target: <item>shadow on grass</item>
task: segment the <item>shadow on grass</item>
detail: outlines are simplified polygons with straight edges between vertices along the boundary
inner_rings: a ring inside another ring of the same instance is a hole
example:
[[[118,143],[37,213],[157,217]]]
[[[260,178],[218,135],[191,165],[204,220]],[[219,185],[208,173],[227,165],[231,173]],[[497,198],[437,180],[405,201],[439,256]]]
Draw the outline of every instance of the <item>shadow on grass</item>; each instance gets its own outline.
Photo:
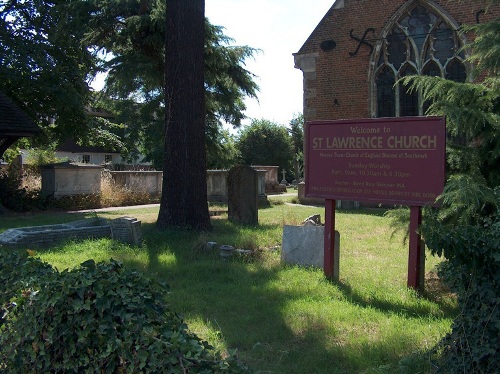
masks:
[[[430,305],[420,303],[416,306],[412,306],[411,309],[401,300],[400,302],[391,302],[372,295],[368,297],[364,296],[349,284],[344,282],[330,282],[337,286],[347,300],[354,304],[364,308],[371,308],[376,309],[385,314],[396,314],[409,319],[412,318],[420,318],[424,317],[435,316],[434,308]],[[451,318],[456,315],[456,309],[449,304],[435,297],[428,297],[428,294],[424,292],[423,294],[418,296],[438,305],[440,310],[444,313],[438,317]]]
[[[207,238],[207,234],[180,230],[160,230],[153,224],[143,224],[143,231],[148,243],[143,248],[147,251],[148,265],[133,259],[126,259],[123,264],[143,269],[168,283],[172,291],[168,298],[173,309],[190,320],[202,321],[211,331],[207,336],[216,336],[230,349],[237,348],[242,359],[253,368],[264,372],[287,373],[336,373],[357,372],[380,366],[389,362],[397,363],[402,354],[394,348],[394,342],[382,341],[351,346],[344,337],[341,329],[336,329],[322,319],[307,320],[303,329],[292,328],[289,314],[285,312],[294,302],[308,299],[311,295],[307,290],[290,288],[284,290],[275,286],[282,276],[283,268],[278,261],[268,264],[250,260],[235,259],[223,262],[217,253],[203,251],[200,243]],[[349,303],[367,308],[377,308],[384,314],[397,313],[411,319],[430,314],[426,308],[409,311],[396,304],[388,304],[381,300],[367,301],[349,286],[331,284],[332,289],[338,287]],[[214,232],[209,235],[217,239],[233,237],[234,242],[238,241],[248,227],[236,225],[223,221],[214,225]],[[251,228],[260,232],[276,228],[275,225],[263,225]],[[401,332],[404,342],[411,341],[412,331]],[[310,317],[299,312],[297,319]],[[176,260],[164,261],[166,254]]]
[[[284,293],[270,290],[268,285],[277,279],[279,270],[257,266],[254,271],[249,272],[246,263],[236,260],[222,261],[217,253],[204,253],[179,246],[175,236],[167,235],[164,239],[175,254],[177,261],[168,265],[159,260],[162,249],[148,247],[148,271],[155,274],[170,285],[172,292],[168,298],[172,308],[189,320],[201,321],[214,331],[207,333],[208,338],[215,335],[229,349],[237,348],[241,359],[253,368],[266,372],[295,373],[304,373],[305,367],[313,368],[323,366],[318,362],[307,362],[306,366],[298,361],[304,361],[304,356],[312,359],[310,351],[314,351],[314,356],[320,357],[324,360],[336,360],[340,358],[328,351],[322,343],[323,338],[311,331],[303,336],[297,336],[288,326],[282,315],[282,308],[292,299],[303,296],[292,293]],[[137,266],[142,264],[126,260],[125,266]],[[295,370],[290,368],[290,361],[295,361]],[[190,254],[185,251],[195,251]]]
[[[277,225],[266,224],[253,227],[232,224],[226,220],[214,221],[214,231],[210,233],[200,233],[183,230],[159,230],[154,223],[142,223],[142,229],[146,240],[144,245],[119,257],[126,267],[133,267],[165,281],[171,286],[172,293],[167,297],[173,309],[192,321],[200,321],[213,331],[206,333],[208,341],[213,335],[229,348],[237,348],[243,360],[252,367],[263,372],[286,373],[346,373],[366,371],[390,363],[396,364],[409,348],[413,331],[402,331],[398,337],[407,345],[400,348],[391,341],[368,341],[364,343],[352,343],[344,335],[344,331],[328,318],[311,317],[308,312],[300,309],[291,313],[290,309],[296,303],[310,298],[312,293],[305,288],[282,287],[283,268],[278,260],[268,261],[235,259],[223,262],[218,254],[201,250],[200,244],[210,238],[220,243],[235,244],[276,229]],[[375,299],[368,300],[351,287],[340,284],[325,284],[331,294],[340,299],[348,300],[350,304],[366,308],[375,308],[386,314],[397,313],[409,318],[429,315],[425,308],[408,311],[401,305]],[[113,243],[108,246],[108,252],[119,255],[124,247]],[[300,320],[302,324],[298,328],[294,320]],[[352,325],[357,328],[358,321],[353,320]],[[139,252],[143,256],[134,256]]]

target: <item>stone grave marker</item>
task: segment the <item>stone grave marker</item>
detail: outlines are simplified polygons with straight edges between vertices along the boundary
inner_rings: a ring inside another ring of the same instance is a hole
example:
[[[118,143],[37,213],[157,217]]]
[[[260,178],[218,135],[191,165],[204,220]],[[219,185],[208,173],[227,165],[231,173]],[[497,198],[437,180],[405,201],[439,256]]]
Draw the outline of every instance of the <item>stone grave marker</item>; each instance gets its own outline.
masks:
[[[280,184],[285,185],[287,185],[288,184],[286,178],[285,179],[286,173],[286,172],[283,168],[282,173],[282,182],[281,180]]]
[[[283,229],[282,248],[281,258],[283,263],[305,266],[311,266],[319,268],[323,268],[324,262],[324,226],[316,225],[307,223],[301,226],[293,226],[285,225]],[[335,231],[335,244],[336,248],[340,248],[340,235],[338,231]],[[336,250],[336,257],[334,264],[339,264],[339,257],[340,250]],[[336,270],[338,275],[338,268]]]
[[[111,235],[112,239],[125,243],[137,246],[141,246],[143,240],[141,226],[141,222],[135,218],[131,217],[121,217],[110,222],[111,231]]]
[[[254,225],[258,224],[258,174],[252,167],[248,166],[238,165],[229,170],[228,179],[228,217],[230,221],[236,223]]]

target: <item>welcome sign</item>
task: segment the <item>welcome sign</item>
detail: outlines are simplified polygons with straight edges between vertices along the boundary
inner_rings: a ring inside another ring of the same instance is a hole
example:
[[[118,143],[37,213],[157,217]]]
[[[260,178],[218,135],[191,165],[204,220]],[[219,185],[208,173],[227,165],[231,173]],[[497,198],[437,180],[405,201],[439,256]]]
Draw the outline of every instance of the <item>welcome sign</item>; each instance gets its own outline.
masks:
[[[445,180],[445,148],[446,136],[445,119],[441,117],[403,117],[401,118],[386,118],[351,120],[307,122],[306,131],[306,196],[334,200],[350,200],[418,206],[433,204],[437,196],[442,193]]]

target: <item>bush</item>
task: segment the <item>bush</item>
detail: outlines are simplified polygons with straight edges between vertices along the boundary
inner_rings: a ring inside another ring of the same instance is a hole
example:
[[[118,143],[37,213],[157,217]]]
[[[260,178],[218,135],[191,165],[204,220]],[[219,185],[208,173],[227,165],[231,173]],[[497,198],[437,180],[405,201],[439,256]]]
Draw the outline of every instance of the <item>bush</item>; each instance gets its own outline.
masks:
[[[40,195],[39,190],[33,190],[26,187],[22,187],[22,177],[8,171],[0,171],[0,202],[5,208],[19,212],[23,212],[37,210],[41,210],[45,208],[45,201]]]
[[[0,250],[0,329],[3,323],[4,318],[15,305],[11,302],[19,292],[26,293],[35,288],[38,281],[43,276],[53,272],[53,268],[49,265],[42,263],[39,259],[29,256],[28,252],[18,253],[11,250],[7,251]]]
[[[166,285],[148,279],[136,271],[125,271],[120,263],[112,261],[99,265],[90,260],[74,270],[49,273],[40,278],[39,289],[18,293],[16,300],[18,306],[7,317],[0,336],[0,370],[15,373],[41,372],[90,373],[139,373],[245,373],[249,371],[232,355],[224,359],[208,344],[190,332],[180,317],[168,308],[165,298],[168,289]]]
[[[448,261],[444,262],[440,268],[439,274],[449,285],[453,291],[457,293],[460,313],[453,321],[452,330],[441,342],[438,348],[440,352],[440,372],[449,373],[496,373],[500,364],[500,219],[497,211],[496,213],[478,220],[476,224],[463,224],[452,227],[430,220],[424,227],[426,242],[433,252],[444,255]]]

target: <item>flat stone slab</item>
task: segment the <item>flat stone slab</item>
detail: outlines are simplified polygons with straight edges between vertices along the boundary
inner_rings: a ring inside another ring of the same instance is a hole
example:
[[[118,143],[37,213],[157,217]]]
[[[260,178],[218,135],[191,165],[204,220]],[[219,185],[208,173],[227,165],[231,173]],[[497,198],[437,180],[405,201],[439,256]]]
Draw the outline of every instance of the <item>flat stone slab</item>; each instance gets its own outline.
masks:
[[[82,240],[92,238],[96,239],[101,238],[109,238],[129,244],[140,246],[142,242],[141,222],[134,218],[130,217],[122,217],[111,221],[103,218],[97,218],[87,219],[56,225],[51,225],[35,226],[9,229],[0,234],[0,246],[9,247],[41,247],[48,246],[66,240]]]
[[[96,219],[88,219],[57,225],[47,225],[8,229],[0,235],[0,245],[8,247],[37,247],[50,245],[63,240],[72,239],[101,238],[110,236],[110,226],[105,219],[100,218]]]

